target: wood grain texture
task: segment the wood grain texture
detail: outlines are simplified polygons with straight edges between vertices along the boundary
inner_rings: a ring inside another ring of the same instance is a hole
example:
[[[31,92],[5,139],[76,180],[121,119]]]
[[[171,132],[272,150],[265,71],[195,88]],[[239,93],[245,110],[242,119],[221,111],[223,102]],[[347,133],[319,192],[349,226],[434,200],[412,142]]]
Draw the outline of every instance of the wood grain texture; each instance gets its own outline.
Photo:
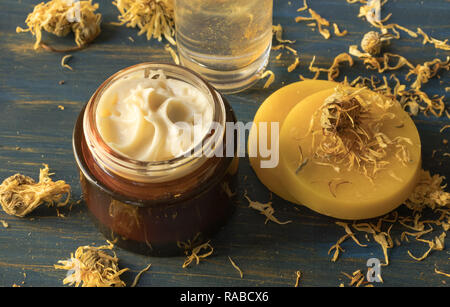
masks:
[[[102,34],[89,48],[72,54],[69,64],[73,67],[73,72],[60,66],[62,55],[33,49],[34,39],[29,33],[15,34],[16,25],[24,26],[25,17],[39,1],[25,0],[1,0],[0,8],[0,178],[5,178],[17,172],[37,178],[42,163],[48,163],[56,179],[63,179],[73,187],[72,201],[77,202],[81,194],[76,165],[72,154],[71,141],[72,130],[79,111],[102,81],[120,69],[140,62],[155,61],[171,62],[171,56],[163,50],[164,44],[137,36],[137,30],[110,25],[117,19],[117,11],[110,1],[98,1],[103,18]],[[182,269],[183,257],[151,258],[116,249],[122,267],[131,268],[122,277],[130,285],[137,272],[152,262],[150,270],[142,275],[138,286],[294,286],[296,278],[295,270],[303,271],[300,286],[337,286],[348,279],[340,272],[351,273],[358,269],[366,270],[366,260],[372,257],[384,259],[380,246],[358,234],[360,241],[368,244],[366,248],[357,246],[350,239],[341,244],[345,251],[336,263],[332,263],[328,250],[344,232],[333,219],[293,205],[273,196],[273,206],[279,220],[293,220],[288,225],[264,224],[265,217],[249,207],[243,196],[245,190],[253,200],[267,201],[272,195],[257,179],[246,158],[242,158],[238,172],[242,183],[238,191],[237,209],[231,220],[213,240],[214,254],[199,264]],[[85,206],[81,203],[73,206],[71,211],[62,208],[65,218],[58,218],[54,209],[43,206],[26,218],[10,217],[0,210],[0,218],[9,224],[8,228],[0,227],[0,286],[22,285],[27,286],[61,286],[66,272],[52,268],[58,260],[67,259],[78,246],[90,244],[103,245],[104,239],[91,222]],[[272,52],[269,67],[276,75],[276,81],[265,90],[262,81],[246,92],[227,96],[240,121],[251,121],[260,104],[275,90],[299,79],[299,73],[307,77],[312,75],[307,69],[312,57],[316,54],[316,66],[328,68],[337,54],[348,51],[348,44],[358,44],[363,34],[372,29],[367,22],[357,17],[359,5],[349,4],[344,0],[310,0],[310,6],[324,17],[349,31],[349,35],[326,40],[316,31],[294,21],[298,1],[275,0],[274,23],[284,26],[284,38],[297,40],[293,47],[300,51],[301,63],[291,74],[286,69],[293,61],[293,56],[285,51],[279,60],[275,59],[277,52]],[[417,262],[408,256],[407,251],[420,256],[427,248],[426,244],[412,241],[389,250],[390,265],[382,268],[383,286],[448,286],[450,280],[434,272],[434,267],[450,273],[449,249],[433,252],[425,261]],[[427,1],[391,0],[383,7],[383,16],[392,11],[391,20],[413,30],[418,26],[433,37],[445,39],[450,37],[450,2],[443,0]],[[439,118],[420,115],[415,118],[423,144],[423,166],[432,172],[450,177],[449,157],[442,155],[450,149],[442,140],[450,138],[450,128],[441,134],[439,130],[450,121],[446,116]],[[403,55],[416,65],[437,57],[443,59],[450,54],[430,45],[422,46],[420,38],[415,39],[402,32],[402,39],[391,43],[387,50]],[[431,80],[424,88],[429,95],[446,95],[444,88],[450,86],[447,72],[440,72],[440,79]],[[340,78],[346,75],[351,79],[359,75],[371,76],[372,72],[368,71],[357,61],[352,68],[343,67]],[[49,43],[68,46],[73,44],[72,37],[56,38],[46,34],[43,39]],[[229,255],[244,272],[243,280],[230,263]],[[399,237],[403,228],[393,228],[393,235]],[[401,208],[399,212],[407,214],[408,210]]]

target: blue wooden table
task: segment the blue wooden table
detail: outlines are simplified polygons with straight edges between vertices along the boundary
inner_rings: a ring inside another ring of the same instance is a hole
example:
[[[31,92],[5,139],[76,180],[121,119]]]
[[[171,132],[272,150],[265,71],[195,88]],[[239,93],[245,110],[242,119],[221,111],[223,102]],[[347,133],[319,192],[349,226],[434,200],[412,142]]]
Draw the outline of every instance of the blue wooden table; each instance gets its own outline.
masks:
[[[16,25],[22,26],[27,15],[39,1],[27,0],[1,0],[0,8],[0,179],[19,172],[37,179],[42,163],[48,163],[56,179],[63,179],[73,187],[72,203],[81,198],[78,173],[72,152],[71,137],[76,117],[83,106],[102,81],[115,72],[130,65],[148,61],[171,61],[171,57],[164,49],[164,44],[138,36],[135,29],[114,26],[109,23],[117,20],[118,10],[108,1],[98,1],[103,18],[102,32],[95,42],[84,50],[73,53],[69,63],[73,71],[60,66],[62,54],[33,50],[34,38],[29,34],[15,34]],[[141,277],[138,286],[295,286],[297,270],[301,272],[300,286],[338,286],[349,282],[342,272],[351,273],[359,269],[364,273],[367,269],[366,262],[370,258],[384,259],[380,246],[372,240],[368,242],[358,234],[367,247],[359,247],[350,239],[341,244],[345,250],[336,262],[332,262],[328,250],[345,232],[333,219],[294,205],[274,196],[258,181],[246,158],[242,158],[239,169],[241,184],[237,192],[237,210],[228,224],[213,240],[214,254],[196,265],[183,269],[184,257],[158,258],[142,256],[116,248],[120,267],[131,268],[121,276],[128,286],[140,270],[152,262],[150,270]],[[41,207],[25,218],[12,217],[0,210],[0,219],[9,223],[7,228],[0,226],[0,286],[61,286],[66,272],[52,268],[59,260],[66,259],[81,245],[103,245],[105,241],[90,219],[83,202],[61,211],[66,217],[58,217],[54,208]],[[263,88],[263,81],[242,93],[227,96],[240,121],[251,121],[260,104],[275,90],[299,79],[299,74],[309,77],[308,65],[315,54],[317,66],[327,68],[337,54],[348,51],[348,45],[359,43],[363,34],[374,28],[357,16],[360,4],[348,4],[345,0],[309,0],[310,7],[329,20],[349,32],[348,36],[325,39],[305,24],[295,23],[296,9],[303,5],[302,1],[275,0],[273,22],[284,26],[284,38],[297,41],[292,46],[300,52],[301,64],[290,74],[285,68],[295,59],[286,51],[278,60],[274,51],[271,55],[269,67],[277,76],[270,88]],[[408,256],[407,251],[419,256],[428,249],[427,244],[411,240],[389,250],[390,263],[381,272],[384,283],[373,286],[449,286],[450,278],[435,273],[435,268],[450,273],[449,249],[434,251],[424,260],[419,262]],[[392,13],[391,21],[414,30],[419,26],[431,36],[441,39],[450,38],[450,2],[445,0],[420,1],[391,0],[383,7],[382,16]],[[419,115],[414,118],[423,141],[423,168],[450,177],[449,156],[442,155],[450,149],[443,139],[450,139],[450,128],[440,133],[440,129],[450,121],[445,115],[441,117]],[[431,45],[422,46],[420,38],[412,38],[402,32],[402,38],[391,43],[387,50],[403,55],[415,65],[438,57],[444,61],[450,52],[436,49]],[[265,202],[272,198],[275,215],[280,220],[293,220],[290,224],[280,225],[270,222],[265,224],[265,217],[250,207],[243,196],[246,189],[251,199]],[[450,86],[448,72],[443,71],[422,88],[430,95],[446,95],[444,88]],[[373,72],[366,70],[360,60],[351,68],[343,65],[340,77],[370,76]],[[44,41],[64,47],[73,44],[72,37],[61,38],[45,35]],[[228,258],[232,258],[245,274],[242,280]],[[392,234],[398,238],[404,228],[395,227]],[[408,214],[409,209],[399,208],[400,214]]]

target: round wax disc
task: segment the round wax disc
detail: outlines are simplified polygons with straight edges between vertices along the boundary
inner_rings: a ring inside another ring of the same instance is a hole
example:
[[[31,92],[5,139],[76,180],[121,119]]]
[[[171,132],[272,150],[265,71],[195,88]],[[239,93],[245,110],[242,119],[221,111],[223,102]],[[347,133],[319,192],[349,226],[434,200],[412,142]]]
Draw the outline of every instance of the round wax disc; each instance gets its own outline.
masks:
[[[308,80],[293,83],[283,87],[271,94],[263,103],[258,110],[254,118],[252,127],[249,134],[248,143],[248,150],[250,163],[260,181],[271,191],[282,198],[291,202],[296,202],[295,198],[293,198],[282,183],[280,178],[284,175],[280,171],[281,160],[275,168],[261,168],[261,161],[269,158],[261,157],[259,149],[260,139],[266,140],[268,149],[272,148],[271,139],[271,122],[278,122],[280,132],[285,118],[291,109],[298,103],[306,97],[319,91],[335,87],[338,83],[334,82],[321,80]],[[256,155],[251,156],[251,148],[256,148]],[[260,125],[260,123],[267,123],[266,127]],[[279,141],[278,135],[276,140]]]
[[[395,114],[395,119],[384,119],[381,131],[391,139],[397,136],[407,138],[413,145],[406,145],[410,155],[410,160],[405,166],[396,158],[394,152],[390,152],[386,158],[389,163],[385,168],[377,173],[373,181],[356,169],[348,170],[344,165],[320,165],[316,164],[312,154],[312,133],[308,133],[310,129],[310,121],[316,111],[322,105],[325,99],[334,93],[333,89],[318,92],[305,98],[291,110],[285,120],[281,131],[280,148],[281,155],[282,179],[281,183],[295,199],[297,203],[302,204],[319,213],[342,219],[362,219],[371,218],[385,214],[394,209],[405,201],[411,193],[416,184],[421,166],[421,146],[418,131],[410,117],[397,102],[389,111]],[[319,118],[312,130],[321,130]],[[373,113],[369,115],[377,118],[380,114]],[[303,162],[303,166],[299,171],[299,165]],[[315,143],[320,136],[316,136]]]

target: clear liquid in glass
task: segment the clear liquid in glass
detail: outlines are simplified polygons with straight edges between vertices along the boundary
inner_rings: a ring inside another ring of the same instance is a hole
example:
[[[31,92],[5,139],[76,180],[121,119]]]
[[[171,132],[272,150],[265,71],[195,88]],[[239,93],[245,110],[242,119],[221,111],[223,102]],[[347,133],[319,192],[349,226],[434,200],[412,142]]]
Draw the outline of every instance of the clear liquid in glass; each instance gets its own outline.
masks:
[[[251,86],[257,81],[267,65],[272,39],[272,16],[273,0],[175,0],[175,17],[177,46],[181,64],[199,73],[219,90],[224,93],[239,92]]]

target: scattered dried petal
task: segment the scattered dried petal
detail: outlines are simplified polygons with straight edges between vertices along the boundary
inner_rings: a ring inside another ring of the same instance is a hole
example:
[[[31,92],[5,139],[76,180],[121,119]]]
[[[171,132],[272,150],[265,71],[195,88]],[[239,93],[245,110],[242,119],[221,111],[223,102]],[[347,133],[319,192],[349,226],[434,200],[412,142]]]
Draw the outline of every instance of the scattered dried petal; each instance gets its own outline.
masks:
[[[71,70],[73,70],[72,67],[67,64],[66,61],[72,57],[72,55],[68,54],[70,55],[66,55],[62,57],[61,62],[61,66],[67,68]]]
[[[313,136],[311,146],[313,150],[311,158],[315,164],[329,165],[333,167],[343,165],[349,170],[356,169],[372,180],[377,172],[386,167],[389,163],[386,158],[391,149],[396,151],[396,156],[403,164],[410,163],[409,152],[406,146],[412,142],[407,138],[390,138],[380,131],[386,119],[393,119],[394,114],[390,110],[394,103],[393,99],[363,88],[354,88],[341,84],[335,88],[335,93],[329,96],[312,117],[308,134],[319,133],[320,137],[317,142]],[[331,194],[338,185],[344,183],[337,181],[329,183]],[[383,114],[375,118],[371,114]],[[312,133],[312,127],[316,127],[316,131]]]
[[[243,278],[243,273],[242,271],[237,265],[231,258],[232,257],[228,256],[230,262],[235,269],[239,272],[241,279]]]
[[[449,50],[450,50],[450,45],[448,45],[448,39],[444,40],[445,41],[438,40],[434,38],[428,36],[421,28],[417,28],[417,32],[418,34],[423,36],[424,38],[422,44],[424,45],[427,43],[433,44],[434,45],[436,49]]]
[[[265,83],[263,87],[263,88],[267,88],[273,83],[275,79],[275,75],[272,71],[268,70],[266,70],[260,77],[260,79],[264,79],[265,77],[269,76],[269,77]]]
[[[200,260],[205,258],[209,256],[213,253],[214,249],[211,245],[209,240],[208,241],[204,243],[186,250],[186,254],[191,253],[191,254],[187,256],[187,258],[181,267],[185,268],[187,267],[195,260],[197,265],[199,264]],[[202,249],[204,249],[209,250],[202,254],[199,254]]]
[[[133,28],[138,27],[139,29],[138,35],[146,34],[147,40],[154,38],[161,42],[163,36],[172,45],[176,45],[174,38],[175,33],[174,14],[174,5],[173,0],[117,0],[112,3],[118,8],[120,15],[118,16],[119,22],[114,24],[119,25],[125,25],[128,27]]]
[[[429,171],[421,170],[419,181],[410,197],[405,201],[405,205],[409,208],[415,211],[422,211],[425,207],[429,207],[433,210],[437,208],[450,206],[450,193],[444,191],[447,185],[443,184],[445,177],[436,174],[432,176]]]
[[[135,287],[137,284],[142,274],[148,270],[149,268],[150,270],[151,264],[149,264],[149,265],[145,267],[145,268],[140,271],[139,271],[130,287]]]
[[[179,65],[180,63],[179,57],[178,56],[174,49],[168,44],[166,44],[164,49],[170,54],[175,64]]]
[[[278,25],[274,25],[272,26],[272,30],[276,40],[280,43],[295,43],[295,41],[284,39],[282,39],[282,35],[283,29],[281,25],[279,23]]]
[[[298,9],[297,8],[297,12],[300,12],[308,9],[308,4],[307,6],[306,0],[303,0],[303,7],[302,7]]]
[[[295,60],[293,64],[292,62],[292,64],[288,66],[287,70],[288,72],[292,72],[300,63],[300,61],[299,57],[295,57]]]
[[[351,230],[347,223],[343,222],[338,222],[337,220],[336,224],[342,227],[344,227],[345,232],[350,235],[350,236],[354,241],[356,244],[362,247],[366,247],[368,245],[361,244],[354,234]]]
[[[301,277],[301,273],[300,271],[296,271],[296,282],[294,286],[294,287],[298,287],[299,286],[299,282]]]
[[[299,16],[295,18],[296,23],[297,22],[306,21],[315,21],[317,25],[320,34],[326,39],[330,38],[330,33],[328,29],[324,28],[323,27],[323,26],[327,27],[330,25],[329,21],[322,17],[315,11],[310,8],[308,10],[309,14],[310,12],[310,17],[305,17]]]
[[[341,272],[343,275],[350,279],[349,286],[351,286],[355,285],[355,287],[358,287],[365,283],[365,279],[366,275],[365,275],[360,271],[362,270],[358,270],[354,272],[353,272],[351,276],[350,274],[343,272]]]
[[[437,269],[437,268],[434,269],[435,273],[446,276],[446,277],[450,277],[450,273],[446,273]]]
[[[378,32],[374,31],[370,31],[364,35],[362,40],[361,43],[361,47],[364,52],[368,53],[373,56],[379,54],[381,50],[382,43],[380,34]]]
[[[348,34],[348,31],[346,30],[341,31],[336,23],[333,23],[334,33],[336,35],[340,37],[344,36]]]
[[[343,184],[350,184],[352,183],[348,181],[343,179],[337,178],[330,180],[328,183],[329,190],[333,197],[337,198],[336,193],[336,191],[339,186]]]
[[[272,202],[265,203],[261,203],[257,201],[253,201],[248,197],[246,193],[245,193],[244,197],[248,200],[249,204],[249,207],[255,209],[261,213],[262,214],[266,216],[266,218],[265,225],[269,220],[281,225],[291,223],[292,221],[290,220],[282,222],[279,221],[273,214],[275,211],[272,206]]]

